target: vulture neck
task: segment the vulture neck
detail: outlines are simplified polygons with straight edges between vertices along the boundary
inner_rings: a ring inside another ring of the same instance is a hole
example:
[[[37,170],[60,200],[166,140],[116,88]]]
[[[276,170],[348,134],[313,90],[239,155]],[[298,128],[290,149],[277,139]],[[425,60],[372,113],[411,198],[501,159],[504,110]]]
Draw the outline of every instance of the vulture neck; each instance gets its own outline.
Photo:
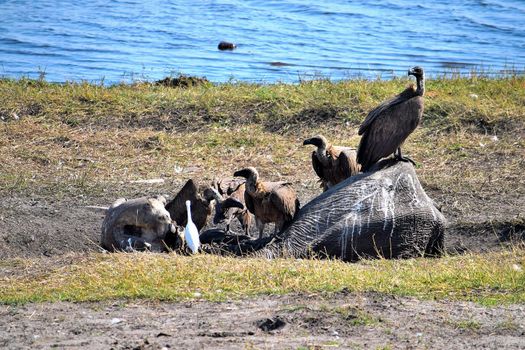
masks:
[[[317,155],[317,157],[321,163],[325,166],[327,166],[329,162],[329,156],[328,158],[327,148],[331,147],[329,146],[324,145],[319,147],[318,148],[316,153]]]
[[[425,81],[424,76],[423,76],[416,78],[416,95],[421,96],[423,96],[425,91]]]
[[[256,174],[252,174],[247,178],[245,186],[247,192],[251,193],[255,193],[257,190],[257,185],[258,177]]]

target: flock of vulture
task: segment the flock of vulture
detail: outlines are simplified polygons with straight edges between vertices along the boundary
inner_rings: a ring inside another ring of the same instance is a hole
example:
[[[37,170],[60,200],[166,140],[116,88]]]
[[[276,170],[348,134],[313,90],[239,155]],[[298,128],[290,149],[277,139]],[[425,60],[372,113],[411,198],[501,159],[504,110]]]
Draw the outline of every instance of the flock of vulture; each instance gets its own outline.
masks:
[[[408,74],[416,77],[416,86],[410,86],[398,95],[384,102],[372,110],[359,128],[359,133],[362,137],[357,152],[352,148],[331,145],[321,134],[303,141],[303,145],[312,145],[317,148],[312,153],[312,165],[325,191],[351,176],[367,171],[379,160],[392,154],[397,159],[403,161],[413,161],[401,155],[401,145],[417,126],[423,113],[423,97],[425,90],[424,72],[420,66],[408,70]],[[226,231],[229,231],[231,219],[238,218],[245,234],[249,236],[252,223],[252,213],[255,220],[255,225],[261,239],[266,224],[274,223],[276,233],[286,228],[299,210],[299,201],[291,184],[286,182],[276,182],[262,181],[256,169],[251,167],[236,171],[233,175],[244,180],[230,180],[223,183],[216,181],[200,194],[194,182],[190,179],[179,193],[166,207],[174,221],[183,227],[187,222],[184,204],[186,200],[192,201],[192,216],[198,231],[204,227],[212,209],[211,201],[215,200],[215,210],[214,223],[226,222]]]
[[[246,236],[250,236],[250,229],[254,219],[258,234],[261,239],[266,224],[274,223],[276,233],[285,229],[292,221],[299,210],[300,204],[292,185],[286,182],[271,182],[261,180],[257,171],[253,166],[236,171],[233,175],[236,179],[221,182],[216,181],[209,187],[199,190],[193,181],[189,180],[176,196],[165,207],[175,224],[185,226],[193,221],[198,232],[204,227],[212,213],[212,200],[215,204],[214,224],[225,223],[228,233],[232,219],[238,219]],[[401,146],[407,137],[415,130],[422,116],[424,106],[423,97],[425,88],[424,73],[422,67],[414,67],[407,72],[416,77],[416,85],[408,87],[398,95],[384,102],[369,112],[357,133],[362,136],[357,151],[351,148],[332,145],[321,134],[303,141],[303,145],[312,145],[316,147],[312,154],[312,165],[319,178],[324,191],[360,172],[367,172],[378,160],[393,154],[396,159],[402,161],[413,161],[401,154]],[[191,216],[186,208],[186,201],[191,201]]]

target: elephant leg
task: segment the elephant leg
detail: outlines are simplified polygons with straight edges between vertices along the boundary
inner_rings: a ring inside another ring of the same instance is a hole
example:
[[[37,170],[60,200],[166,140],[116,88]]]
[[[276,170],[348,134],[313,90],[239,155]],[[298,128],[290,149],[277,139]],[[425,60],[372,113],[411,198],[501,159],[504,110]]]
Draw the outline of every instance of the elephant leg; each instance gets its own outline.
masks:
[[[429,239],[429,241],[425,250],[425,256],[430,257],[439,257],[445,254],[445,234],[443,230],[442,231],[439,227],[434,229]]]

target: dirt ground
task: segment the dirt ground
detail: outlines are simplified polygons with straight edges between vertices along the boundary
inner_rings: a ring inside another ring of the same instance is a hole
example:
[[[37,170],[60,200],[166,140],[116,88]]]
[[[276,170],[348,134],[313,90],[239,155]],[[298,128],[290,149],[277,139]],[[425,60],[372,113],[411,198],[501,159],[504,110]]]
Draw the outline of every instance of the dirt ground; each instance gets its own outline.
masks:
[[[463,349],[467,348],[486,349],[521,349],[525,347],[525,311],[523,306],[488,308],[465,302],[421,301],[411,298],[398,298],[370,293],[357,295],[343,292],[331,296],[321,295],[297,295],[271,296],[219,303],[200,301],[180,303],[148,303],[140,302],[31,304],[18,307],[0,306],[0,347],[12,349],[18,348],[156,349],[317,349],[340,348],[363,349]]]
[[[0,202],[0,258],[55,256],[71,252],[89,252],[100,251],[99,242],[102,221],[105,214],[103,210],[91,208],[90,206],[108,206],[119,196],[134,198],[145,195],[167,194],[168,200],[182,187],[183,182],[173,185],[174,191],[164,185],[157,187],[150,186],[142,188],[136,186],[131,190],[129,186],[113,191],[120,194],[107,194],[103,197],[91,198],[67,198],[56,200],[36,196],[32,198],[11,197],[3,198]],[[489,199],[467,198],[457,198],[449,194],[428,191],[429,196],[435,200],[449,222],[446,243],[448,252],[453,254],[466,251],[483,252],[502,249],[513,243],[513,239],[525,236],[525,196],[516,195],[515,199],[507,196],[493,197]],[[320,190],[316,188],[299,188],[298,193],[301,203],[306,203],[317,195]],[[240,232],[240,228],[233,228]],[[268,231],[274,228],[267,227]]]
[[[173,303],[126,301],[94,303],[50,303],[15,306],[0,305],[0,348],[16,349],[21,348],[158,349],[181,348],[254,349],[349,348],[363,349],[432,348],[463,349],[467,348],[516,349],[525,348],[525,311],[522,305],[489,308],[470,303],[443,301],[425,301],[374,294],[351,294],[343,292],[333,295],[301,295],[269,296],[218,303],[202,301]],[[104,211],[87,207],[94,205],[108,206],[117,197],[113,194],[95,198],[66,198],[58,201],[36,196],[32,198],[7,197],[0,200],[0,258],[31,257],[49,257],[50,265],[68,252],[94,252],[100,250],[98,243]],[[503,249],[524,235],[523,216],[525,198],[517,195],[515,199],[496,198],[486,201],[473,198],[456,199],[440,192],[428,193],[442,206],[449,223],[446,249],[454,255],[468,250],[480,252]],[[137,193],[149,194],[169,193],[169,188],[134,188]],[[305,203],[314,196],[317,189],[299,190],[300,202]],[[133,191],[128,189],[127,198],[133,198]],[[468,215],[461,211],[468,207]]]

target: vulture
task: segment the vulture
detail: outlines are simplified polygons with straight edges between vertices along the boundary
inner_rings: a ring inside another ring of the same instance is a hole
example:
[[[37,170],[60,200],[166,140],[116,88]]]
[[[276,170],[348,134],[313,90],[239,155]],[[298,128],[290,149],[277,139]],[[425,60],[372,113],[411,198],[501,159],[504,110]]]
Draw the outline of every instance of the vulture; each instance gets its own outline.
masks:
[[[249,211],[246,207],[244,198],[245,192],[245,181],[236,181],[232,180],[227,183],[227,187],[222,181],[218,182],[214,181],[213,185],[216,203],[215,206],[214,224],[217,224],[221,222],[226,222],[226,232],[230,232],[230,223],[233,218],[237,218],[246,236],[249,236],[249,230],[252,223],[252,217]]]
[[[419,123],[423,113],[424,105],[423,95],[425,91],[424,72],[422,68],[417,66],[412,68],[408,71],[408,75],[413,75],[416,79],[416,86],[411,85],[398,95],[384,102],[371,111],[369,113],[359,129],[358,134],[362,136],[359,146],[357,156],[357,160],[363,172],[367,171],[370,167],[382,158],[394,153],[395,158],[398,160],[414,162],[410,158],[402,156],[401,150],[401,146],[406,139],[415,129]]]
[[[300,204],[295,192],[290,183],[282,182],[267,182],[259,181],[259,175],[256,169],[252,167],[250,167],[234,172],[234,177],[242,177],[246,178],[244,197],[247,209],[254,214],[257,228],[259,232],[259,238],[262,238],[264,229],[266,223],[275,223],[275,234],[283,230],[292,221],[299,210]]]
[[[191,178],[170,202],[166,205],[166,209],[170,214],[171,219],[180,226],[185,227],[187,223],[187,212],[185,203],[188,199],[191,203],[193,221],[199,231],[205,226],[212,211],[213,207],[212,201],[215,199],[211,188],[207,188],[199,190],[194,182]]]
[[[304,140],[303,145],[313,145],[318,148],[312,152],[312,165],[316,173],[319,177],[324,191],[325,191],[349,177],[355,175],[359,172],[359,166],[357,162],[355,149],[348,147],[334,146],[328,143],[325,137],[320,135]]]

